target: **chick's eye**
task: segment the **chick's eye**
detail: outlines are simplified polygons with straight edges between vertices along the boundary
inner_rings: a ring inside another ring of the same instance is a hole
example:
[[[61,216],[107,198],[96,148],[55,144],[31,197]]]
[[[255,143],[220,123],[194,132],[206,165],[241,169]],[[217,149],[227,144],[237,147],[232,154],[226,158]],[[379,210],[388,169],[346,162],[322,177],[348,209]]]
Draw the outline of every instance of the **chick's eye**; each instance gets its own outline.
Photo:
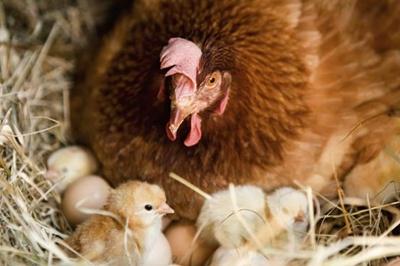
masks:
[[[145,210],[150,211],[153,209],[153,206],[149,204],[147,204],[144,206]]]
[[[211,76],[209,76],[205,85],[208,87],[214,87],[218,85],[216,84],[219,84],[221,79],[221,75],[219,71],[212,73]]]

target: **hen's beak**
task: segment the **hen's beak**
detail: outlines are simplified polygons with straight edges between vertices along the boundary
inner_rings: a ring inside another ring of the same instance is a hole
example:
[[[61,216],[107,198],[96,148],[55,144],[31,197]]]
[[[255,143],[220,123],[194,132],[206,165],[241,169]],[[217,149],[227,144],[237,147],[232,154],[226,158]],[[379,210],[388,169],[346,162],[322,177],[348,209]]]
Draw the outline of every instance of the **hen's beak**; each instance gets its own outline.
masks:
[[[195,80],[195,76],[191,77],[181,72],[178,72],[172,75],[171,84],[171,108],[170,119],[166,127],[167,135],[171,141],[175,141],[177,132],[180,126],[186,117],[190,116],[193,110],[191,106],[195,97],[196,93],[196,85],[193,80]]]
[[[168,138],[173,141],[176,139],[177,132],[180,126],[187,116],[191,115],[184,111],[179,109],[179,108],[176,107],[172,109],[170,117],[170,121],[168,122],[167,127],[166,129]]]
[[[162,214],[160,215],[169,214],[173,214],[174,212],[174,210],[166,203],[162,203],[160,207],[157,209],[157,213]]]

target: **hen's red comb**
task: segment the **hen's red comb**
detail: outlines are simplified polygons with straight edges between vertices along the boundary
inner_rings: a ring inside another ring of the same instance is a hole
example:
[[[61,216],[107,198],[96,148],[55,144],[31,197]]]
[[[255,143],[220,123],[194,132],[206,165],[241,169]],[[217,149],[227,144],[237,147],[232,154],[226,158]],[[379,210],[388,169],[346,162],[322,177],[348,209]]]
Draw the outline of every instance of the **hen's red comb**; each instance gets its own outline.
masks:
[[[175,81],[175,93],[177,100],[183,96],[193,95],[197,88],[196,78],[202,52],[199,47],[194,43],[182,38],[171,38],[166,46],[162,50],[160,57],[161,69],[170,68],[164,76],[171,76],[177,74],[182,74]]]

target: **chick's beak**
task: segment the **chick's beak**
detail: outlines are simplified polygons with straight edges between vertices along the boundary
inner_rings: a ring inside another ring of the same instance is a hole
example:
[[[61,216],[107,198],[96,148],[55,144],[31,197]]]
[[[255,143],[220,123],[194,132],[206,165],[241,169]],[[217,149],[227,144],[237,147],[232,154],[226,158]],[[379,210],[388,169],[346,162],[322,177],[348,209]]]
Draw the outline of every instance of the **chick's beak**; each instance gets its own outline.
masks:
[[[60,177],[60,172],[56,170],[50,169],[46,171],[44,175],[46,179],[53,180],[55,180]]]
[[[305,215],[303,211],[301,211],[295,218],[294,216],[294,221],[297,222],[304,222],[305,218]]]
[[[169,214],[173,214],[174,212],[174,210],[166,203],[162,203],[158,209],[157,208],[157,213],[162,214],[160,215]]]

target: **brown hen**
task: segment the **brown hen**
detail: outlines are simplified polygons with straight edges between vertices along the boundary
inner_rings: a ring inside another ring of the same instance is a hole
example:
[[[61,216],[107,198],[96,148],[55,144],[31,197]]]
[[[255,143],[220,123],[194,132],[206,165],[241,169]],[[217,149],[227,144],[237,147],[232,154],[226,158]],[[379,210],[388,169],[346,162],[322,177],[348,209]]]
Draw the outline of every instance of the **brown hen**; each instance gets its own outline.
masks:
[[[127,179],[138,179],[162,185],[172,206],[180,216],[192,219],[198,214],[201,198],[167,176],[171,170],[186,178],[195,185],[210,193],[225,187],[229,183],[258,185],[267,190],[297,182],[307,185],[328,196],[334,195],[336,188],[335,175],[341,180],[356,166],[373,160],[386,144],[399,130],[396,118],[391,115],[400,102],[400,1],[281,0],[156,0],[135,2],[131,10],[121,17],[99,47],[89,64],[85,65],[85,77],[72,91],[72,127],[77,140],[91,147],[102,164],[105,177],[115,185]],[[369,120],[354,131],[353,127],[365,119]]]

